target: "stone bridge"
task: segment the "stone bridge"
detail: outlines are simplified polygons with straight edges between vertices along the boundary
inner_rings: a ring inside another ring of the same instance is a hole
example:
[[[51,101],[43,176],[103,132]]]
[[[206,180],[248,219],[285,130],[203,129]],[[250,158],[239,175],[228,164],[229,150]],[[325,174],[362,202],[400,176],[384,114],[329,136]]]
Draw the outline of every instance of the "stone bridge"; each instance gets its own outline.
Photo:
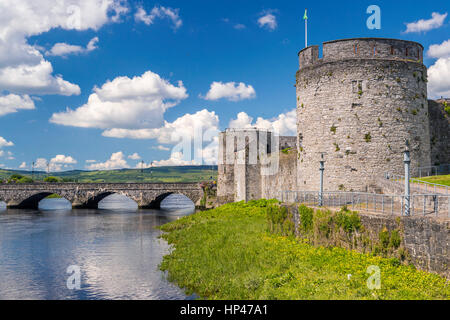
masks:
[[[78,208],[97,209],[99,201],[112,194],[119,194],[124,195],[133,200],[138,204],[140,208],[160,208],[161,201],[171,194],[182,194],[192,200],[194,204],[198,205],[203,196],[204,192],[199,183],[34,183],[32,184],[0,184],[0,201],[4,201],[8,207],[17,208],[37,208],[40,201],[50,195],[56,194],[66,199],[71,202],[74,208]]]

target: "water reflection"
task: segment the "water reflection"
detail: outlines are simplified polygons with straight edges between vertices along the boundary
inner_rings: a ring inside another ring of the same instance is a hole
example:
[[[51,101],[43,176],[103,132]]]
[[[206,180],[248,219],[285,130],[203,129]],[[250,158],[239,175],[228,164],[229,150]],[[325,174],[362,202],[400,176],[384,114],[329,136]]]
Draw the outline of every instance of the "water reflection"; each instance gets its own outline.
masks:
[[[191,212],[195,211],[195,205],[190,199],[183,195],[179,194],[172,194],[167,197],[162,201],[160,206],[162,210],[165,210],[170,212],[173,214],[187,214]]]
[[[138,205],[136,202],[129,198],[123,195],[117,194],[113,194],[109,196],[108,196],[99,202],[98,207],[98,209],[107,210],[128,210],[135,211],[138,209]]]
[[[38,205],[38,209],[41,210],[47,211],[48,210],[71,210],[72,206],[71,202],[64,198],[46,198],[42,200],[41,200]]]
[[[2,211],[6,210],[7,206],[5,202],[1,201],[0,202],[0,211]]]
[[[13,210],[9,209],[0,215],[0,299],[186,299],[185,293],[176,286],[167,282],[158,267],[163,255],[167,254],[169,250],[167,243],[159,238],[161,232],[156,227],[180,217],[169,215],[165,211],[153,210],[126,210],[122,211],[102,210],[39,211],[33,210]],[[81,290],[75,291],[67,289],[66,282],[70,275],[65,272],[70,265],[78,265],[81,270]]]

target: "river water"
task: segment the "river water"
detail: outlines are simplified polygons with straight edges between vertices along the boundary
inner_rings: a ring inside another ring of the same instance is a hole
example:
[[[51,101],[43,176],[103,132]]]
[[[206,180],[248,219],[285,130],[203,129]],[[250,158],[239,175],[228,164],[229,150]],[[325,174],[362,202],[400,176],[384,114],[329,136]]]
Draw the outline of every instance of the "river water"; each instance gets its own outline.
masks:
[[[124,197],[113,195],[103,200],[99,205],[100,210],[71,210],[70,205],[65,199],[46,199],[40,202],[40,210],[5,209],[0,202],[0,299],[189,299],[182,290],[167,281],[164,274],[158,268],[163,256],[169,252],[170,248],[164,240],[159,239],[161,233],[156,227],[194,212],[193,203],[180,196],[172,196],[161,203],[166,210],[138,210],[134,202]]]

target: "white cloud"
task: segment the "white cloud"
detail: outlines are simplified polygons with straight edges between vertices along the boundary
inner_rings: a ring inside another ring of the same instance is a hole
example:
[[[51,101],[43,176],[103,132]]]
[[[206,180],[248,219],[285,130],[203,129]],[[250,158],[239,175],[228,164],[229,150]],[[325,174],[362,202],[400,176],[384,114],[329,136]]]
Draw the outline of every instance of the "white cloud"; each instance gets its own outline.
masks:
[[[431,98],[438,98],[442,96],[445,97],[450,97],[450,57],[438,59],[433,65],[429,67],[428,72],[428,93]]]
[[[89,163],[95,163],[98,161],[96,160],[87,160],[84,162]]]
[[[153,162],[153,166],[157,167],[168,166],[179,166],[194,165],[198,165],[198,163],[194,160],[185,160],[182,152],[174,152],[169,159],[165,160],[155,161]]]
[[[97,30],[106,23],[119,21],[120,16],[128,10],[121,0],[70,0],[64,1],[42,0],[38,3],[33,0],[1,0],[0,5],[1,14],[0,23],[0,87],[13,93],[41,94],[54,94],[69,95],[80,94],[80,88],[76,85],[64,80],[61,75],[53,75],[53,68],[50,62],[46,61],[39,51],[39,47],[28,44],[28,37],[39,35],[56,28],[67,30]]]
[[[150,25],[154,23],[155,19],[157,18],[161,19],[166,18],[170,19],[172,23],[175,30],[182,26],[182,21],[179,15],[179,9],[168,8],[161,6],[155,6],[149,14],[140,6],[135,14],[135,20],[138,22],[142,22],[146,24],[146,25]]]
[[[214,111],[210,112],[205,109],[194,114],[186,114],[172,122],[165,121],[164,127],[150,129],[140,129],[136,130],[130,129],[114,129],[103,131],[103,136],[114,138],[146,139],[157,139],[158,142],[165,144],[175,144],[179,142],[184,138],[190,138],[194,137],[196,128],[200,128],[212,130],[218,130],[219,120],[218,116],[216,115]]]
[[[44,158],[39,158],[37,159],[36,160],[34,166],[37,169],[47,170],[48,161]]]
[[[76,45],[72,45],[65,43],[56,43],[51,49],[51,50],[46,53],[46,55],[51,56],[62,56],[64,57],[70,54],[79,54],[88,53],[98,48],[97,45],[98,41],[99,41],[98,37],[93,37],[89,42],[85,48],[81,46]]]
[[[0,96],[0,117],[7,114],[14,113],[21,109],[28,110],[35,109],[35,105],[33,100],[27,95],[22,96],[13,94],[8,95]]]
[[[72,167],[72,165],[76,164],[77,162],[74,158],[70,156],[61,155],[57,155],[49,161],[47,159],[43,158],[39,158],[35,160],[34,168],[38,169],[43,170],[45,171],[50,170],[50,172],[58,172],[63,170],[64,169],[68,169]]]
[[[115,128],[125,129],[146,128],[155,128],[160,127],[163,123],[163,117],[164,113],[167,109],[176,105],[182,100],[188,97],[186,90],[181,81],[178,82],[178,86],[174,86],[151,71],[147,71],[141,76],[137,76],[132,78],[124,77],[118,77],[111,81],[106,82],[101,88],[95,87],[86,104],[74,110],[68,108],[65,112],[55,113],[51,117],[50,122],[62,125],[79,127],[108,129]]]
[[[252,118],[247,113],[243,112],[238,114],[236,119],[231,120],[229,124],[229,128],[254,128],[270,130],[275,132],[282,136],[295,136],[297,130],[296,119],[296,108],[290,111],[279,115],[275,118],[269,120],[258,117],[255,123]]]
[[[141,158],[141,157],[138,153],[134,153],[134,154],[128,156],[128,159],[135,160],[140,160]]]
[[[275,30],[277,27],[277,21],[275,15],[274,15],[271,13],[267,13],[258,19],[258,24],[261,28],[265,27],[269,29],[270,30]]]
[[[46,94],[56,94],[68,96],[73,95],[78,95],[81,91],[78,85],[76,85],[64,80],[60,75],[52,76],[53,68],[50,62],[43,60],[38,63],[32,65],[23,64],[15,66],[7,66],[3,68],[0,68],[0,86],[2,89],[17,93]]]
[[[7,147],[15,146],[14,145],[14,143],[10,141],[8,141],[2,137],[0,135],[0,148]]]
[[[434,29],[440,28],[443,24],[448,14],[447,13],[443,14],[440,14],[436,12],[432,12],[432,18],[427,20],[422,19],[415,22],[410,23],[406,23],[407,28],[405,32],[406,33],[414,33],[425,32]]]
[[[170,148],[160,145],[156,147],[152,147],[152,149],[154,149],[164,151],[169,151],[170,149]]]
[[[206,100],[217,100],[225,98],[231,101],[238,101],[246,99],[251,99],[256,97],[256,93],[254,89],[251,85],[247,85],[241,82],[238,84],[234,82],[223,83],[221,82],[213,82],[210,87],[209,91],[204,98]]]
[[[119,129],[106,130],[103,134],[104,136],[118,138],[145,139],[156,139],[159,143],[176,145],[172,150],[172,156],[167,160],[163,160],[154,164],[161,166],[170,165],[189,165],[207,163],[217,163],[218,138],[219,128],[219,117],[214,113],[205,109],[194,114],[186,114],[170,123],[166,121],[163,127],[152,129],[141,129],[137,130]],[[168,148],[160,146],[159,149],[168,151]],[[193,145],[194,147],[193,153],[190,152]]]
[[[86,165],[87,170],[112,170],[128,168],[130,167],[127,162],[123,153],[124,152],[119,152],[113,153],[110,158],[110,159],[105,162],[101,163],[94,163],[90,165]]]
[[[20,166],[19,165],[19,169],[26,169],[27,165],[26,162],[22,162]]]
[[[75,159],[70,156],[61,155],[57,155],[49,161],[51,162],[49,163],[68,164],[76,164],[77,162]]]
[[[243,24],[238,24],[240,23],[234,25],[234,27],[235,29],[240,30],[244,29],[247,27]]]
[[[2,150],[0,150],[0,157],[6,156],[6,159],[9,160],[14,160],[15,158],[13,157],[13,153],[9,151],[7,152],[6,152]]]
[[[444,43],[432,45],[430,46],[428,51],[427,52],[428,56],[432,57],[433,58],[443,58],[450,57],[450,38],[449,40],[442,42]]]

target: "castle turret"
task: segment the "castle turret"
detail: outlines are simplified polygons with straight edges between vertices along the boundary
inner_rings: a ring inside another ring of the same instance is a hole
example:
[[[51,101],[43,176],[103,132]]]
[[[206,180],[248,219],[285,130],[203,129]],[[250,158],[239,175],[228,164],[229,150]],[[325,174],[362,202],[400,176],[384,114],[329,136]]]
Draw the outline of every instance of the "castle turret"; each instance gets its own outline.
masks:
[[[386,172],[403,173],[402,153],[407,139],[411,144],[412,167],[426,166],[430,165],[430,144],[427,93],[427,70],[423,63],[423,48],[419,43],[392,39],[360,38],[325,42],[323,46],[323,58],[319,58],[319,50],[317,46],[309,47],[299,52],[300,68],[296,74],[298,143],[297,186],[299,190],[319,190],[318,170],[320,154],[326,152],[326,169],[325,190],[346,190],[365,191],[377,177],[383,177]]]

